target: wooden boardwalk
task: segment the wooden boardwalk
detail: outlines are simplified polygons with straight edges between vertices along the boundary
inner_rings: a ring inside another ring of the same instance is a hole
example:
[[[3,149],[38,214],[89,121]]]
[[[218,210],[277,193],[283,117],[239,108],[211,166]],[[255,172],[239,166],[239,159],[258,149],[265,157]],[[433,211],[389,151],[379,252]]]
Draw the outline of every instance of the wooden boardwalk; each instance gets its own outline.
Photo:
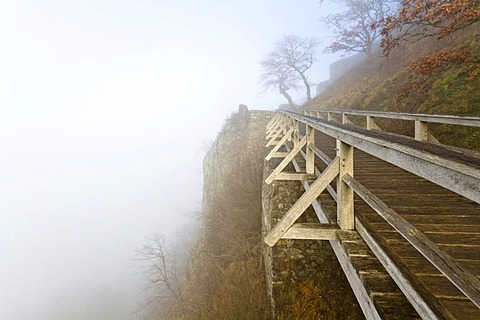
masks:
[[[480,319],[480,308],[474,303],[480,271],[480,205],[475,202],[408,171],[355,148],[353,156],[353,179],[406,221],[411,238],[422,240],[425,235],[434,245],[428,245],[454,261],[453,270],[458,266],[463,273],[476,278],[470,284],[474,288],[470,298],[459,290],[459,285],[451,281],[452,274],[438,268],[443,262],[432,256],[430,251],[422,253],[375,210],[356,191],[353,202],[355,222],[354,230],[337,230],[334,236],[321,233],[321,226],[317,231],[318,239],[329,240],[337,255],[367,318],[394,319],[434,318],[439,319]],[[328,160],[338,157],[338,141],[330,135],[316,131],[314,142],[318,153],[323,153],[323,160],[316,156],[314,163],[319,172],[326,172]],[[322,223],[334,224],[338,221],[337,200],[337,184],[334,180],[330,185],[330,192],[324,191],[316,197],[317,205],[326,216]],[[439,153],[446,156],[460,154],[456,162],[467,164],[475,170],[480,169],[480,155],[467,151],[458,153],[457,149],[441,146]],[[296,154],[292,159],[298,172],[308,172],[307,151]],[[310,176],[296,177],[292,175],[288,179],[302,180],[308,188],[314,184],[316,179]],[[284,156],[296,147],[286,142],[284,147],[278,149],[277,153]],[[425,143],[428,148],[437,148],[433,144]],[[417,148],[422,146],[413,141],[413,145]],[[298,140],[303,136],[300,129]],[[478,185],[472,188],[478,190]]]
[[[354,155],[355,163],[355,178],[390,207],[423,232],[434,242],[478,277],[480,277],[480,205],[397,167],[357,150]],[[355,199],[355,215],[382,246],[407,267],[431,295],[435,298],[457,319],[480,319],[480,310],[469,300],[440,272],[368,205],[357,195]],[[357,251],[350,256],[353,263],[363,277],[367,287],[376,298],[377,302],[388,319],[405,319],[419,317],[415,311],[374,255],[359,235],[344,236],[339,239],[350,252]],[[323,134],[317,134],[317,147],[333,158],[335,154],[335,140]],[[334,208],[335,202],[329,195],[323,194],[321,200],[325,208]],[[329,210],[332,220],[335,221],[336,210]],[[323,165],[317,160],[317,166]]]

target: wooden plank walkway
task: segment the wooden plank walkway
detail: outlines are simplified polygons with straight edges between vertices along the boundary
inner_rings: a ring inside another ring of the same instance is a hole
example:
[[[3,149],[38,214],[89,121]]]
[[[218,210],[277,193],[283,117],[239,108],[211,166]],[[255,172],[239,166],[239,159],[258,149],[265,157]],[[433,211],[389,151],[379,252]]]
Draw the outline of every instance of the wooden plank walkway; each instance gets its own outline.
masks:
[[[465,267],[478,278],[480,278],[480,205],[386,162],[380,160],[356,149],[354,156],[354,178],[414,226],[424,233],[437,245]],[[355,216],[362,223],[378,244],[410,271],[418,281],[418,285],[426,290],[454,319],[480,319],[480,310],[467,298],[441,273],[369,206],[359,196],[355,195]],[[418,319],[418,315],[357,232],[339,232],[339,242],[347,251],[358,275],[375,303],[381,317],[387,319]],[[335,140],[327,135],[316,132],[316,146],[333,159],[335,156]],[[336,218],[336,203],[325,191],[319,198],[322,206],[333,222]],[[316,158],[316,166],[322,170],[326,167],[320,160]],[[302,163],[301,156],[296,159]]]

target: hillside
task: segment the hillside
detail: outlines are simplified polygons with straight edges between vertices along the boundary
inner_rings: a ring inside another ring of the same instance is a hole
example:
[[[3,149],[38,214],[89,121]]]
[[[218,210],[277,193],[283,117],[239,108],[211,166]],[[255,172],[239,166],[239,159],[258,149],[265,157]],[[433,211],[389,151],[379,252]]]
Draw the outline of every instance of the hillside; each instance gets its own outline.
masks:
[[[427,75],[413,74],[410,65],[419,58],[440,49],[449,48],[459,48],[470,44],[474,49],[473,53],[476,57],[480,56],[480,39],[478,31],[480,25],[477,23],[447,39],[426,38],[412,44],[398,48],[387,58],[380,54],[373,60],[367,61],[342,77],[331,85],[328,90],[318,96],[309,104],[302,107],[313,109],[321,108],[344,109],[357,109],[436,114],[475,115],[480,117],[480,65],[476,62],[437,68],[433,73]],[[479,130],[438,125],[431,128],[436,137],[444,143],[480,150],[480,134]],[[392,129],[403,132],[412,130],[412,126],[406,124]],[[459,141],[458,136],[469,137]]]

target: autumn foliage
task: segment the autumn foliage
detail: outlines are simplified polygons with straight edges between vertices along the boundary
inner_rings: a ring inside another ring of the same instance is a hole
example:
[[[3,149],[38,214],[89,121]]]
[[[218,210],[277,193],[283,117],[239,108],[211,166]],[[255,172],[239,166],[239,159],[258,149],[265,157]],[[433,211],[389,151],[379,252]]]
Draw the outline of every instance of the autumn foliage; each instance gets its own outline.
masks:
[[[381,32],[382,36],[382,40],[381,45],[385,53],[389,54],[391,50],[401,43],[406,41],[410,42],[431,36],[435,36],[440,39],[443,38],[480,20],[480,1],[476,0],[402,0],[400,8],[397,15],[389,16],[382,20],[383,27]]]
[[[381,31],[382,37],[381,46],[385,54],[389,55],[393,49],[402,44],[409,44],[432,36],[439,40],[450,38],[458,31],[466,28],[480,21],[480,0],[402,0],[397,14],[387,17],[380,21],[383,27]],[[455,66],[462,66],[470,78],[478,77],[480,65],[480,55],[477,42],[473,41],[462,46],[437,50],[432,53],[422,57],[410,65],[410,75],[408,80],[402,87],[400,94],[396,99],[399,101],[411,95],[412,90],[420,92],[428,87],[425,77],[430,75],[440,69]]]

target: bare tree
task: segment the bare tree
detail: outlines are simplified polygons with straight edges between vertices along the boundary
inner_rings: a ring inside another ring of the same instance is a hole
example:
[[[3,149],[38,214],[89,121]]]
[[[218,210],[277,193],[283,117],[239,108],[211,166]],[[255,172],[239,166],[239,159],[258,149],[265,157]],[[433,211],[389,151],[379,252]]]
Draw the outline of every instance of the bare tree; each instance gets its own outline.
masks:
[[[139,310],[151,314],[160,314],[159,309],[163,309],[162,314],[167,314],[169,308],[173,305],[176,300],[180,299],[181,295],[182,282],[179,274],[177,256],[172,248],[168,244],[164,236],[160,234],[154,234],[147,244],[144,245],[142,249],[137,252],[135,263],[140,266],[141,270],[146,282],[146,290],[148,297],[147,302]]]
[[[267,54],[266,58],[261,61],[262,72],[261,81],[265,90],[274,87],[278,88],[280,94],[284,96],[292,107],[296,106],[288,92],[289,89],[297,89],[301,82],[305,88],[308,102],[312,100],[311,87],[313,85],[308,78],[307,72],[312,66],[315,60],[315,53],[318,43],[316,39],[312,38],[304,38],[294,35],[287,35],[276,42],[273,50]]]
[[[345,11],[338,13],[328,15],[321,19],[327,27],[333,29],[335,35],[335,39],[330,45],[325,48],[325,52],[342,52],[347,53],[358,52],[366,54],[370,60],[373,56],[373,44],[381,38],[379,22],[391,13],[394,0],[331,0],[345,6]]]
[[[286,98],[289,104],[292,108],[296,107],[295,103],[294,103],[292,98],[288,92],[289,89],[298,89],[298,80],[294,75],[294,74],[287,69],[280,63],[271,57],[267,57],[267,58],[261,61],[262,74],[260,79],[264,92],[271,88],[278,89],[279,93]]]

